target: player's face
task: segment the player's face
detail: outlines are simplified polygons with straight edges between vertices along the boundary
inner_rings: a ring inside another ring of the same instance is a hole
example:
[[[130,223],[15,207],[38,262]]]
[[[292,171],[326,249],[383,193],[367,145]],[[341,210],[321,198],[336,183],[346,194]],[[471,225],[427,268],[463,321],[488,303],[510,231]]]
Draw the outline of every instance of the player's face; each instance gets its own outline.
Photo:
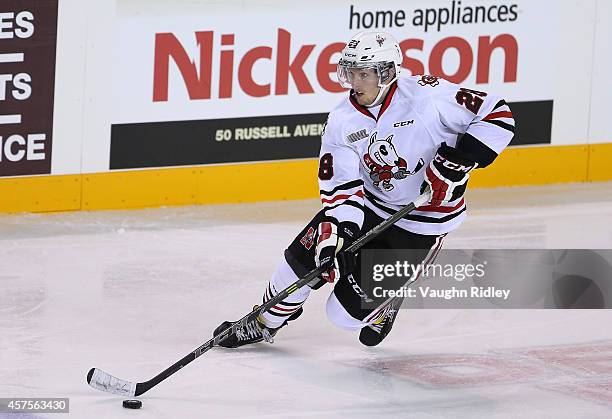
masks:
[[[378,86],[379,82],[379,78],[377,72],[373,69],[361,69],[355,68],[347,70],[347,75],[352,88],[354,91],[354,97],[359,104],[363,106],[367,106],[373,103],[379,93],[380,87]]]

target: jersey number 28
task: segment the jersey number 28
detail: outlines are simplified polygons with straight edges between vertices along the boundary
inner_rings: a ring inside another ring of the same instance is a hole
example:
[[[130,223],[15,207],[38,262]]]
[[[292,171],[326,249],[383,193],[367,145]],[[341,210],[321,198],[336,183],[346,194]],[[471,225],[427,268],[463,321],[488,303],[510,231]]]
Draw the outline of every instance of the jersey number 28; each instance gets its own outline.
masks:
[[[319,168],[318,176],[320,180],[330,180],[333,176],[333,157],[331,153],[326,153],[320,157]]]

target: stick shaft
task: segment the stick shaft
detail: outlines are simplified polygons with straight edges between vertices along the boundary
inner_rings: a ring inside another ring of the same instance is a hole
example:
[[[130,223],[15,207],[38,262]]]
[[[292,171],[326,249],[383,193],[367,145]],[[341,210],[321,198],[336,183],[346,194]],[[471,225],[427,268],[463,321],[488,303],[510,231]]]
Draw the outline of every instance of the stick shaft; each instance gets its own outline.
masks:
[[[145,382],[137,383],[135,394],[137,396],[142,394],[172,375],[203,354],[226,339],[231,334],[236,332],[237,328],[252,320],[256,319],[261,313],[266,311],[318,277],[324,272],[326,268],[317,267],[300,279],[281,291],[267,302],[263,304],[253,311],[249,313],[233,324],[231,328],[226,329],[218,335],[215,336],[151,379]],[[426,192],[418,197],[414,202],[408,204],[386,219],[359,238],[350,246],[345,251],[354,252],[362,247],[371,240],[383,232],[413,210],[427,202],[430,194]]]

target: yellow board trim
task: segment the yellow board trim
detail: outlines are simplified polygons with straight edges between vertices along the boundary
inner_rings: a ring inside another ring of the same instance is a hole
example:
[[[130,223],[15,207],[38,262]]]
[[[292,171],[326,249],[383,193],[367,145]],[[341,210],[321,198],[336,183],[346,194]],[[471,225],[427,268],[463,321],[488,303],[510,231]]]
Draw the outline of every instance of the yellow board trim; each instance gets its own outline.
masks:
[[[604,143],[600,144],[593,144],[589,145],[589,163],[587,181],[593,182],[596,181],[604,181],[612,179],[612,143]]]
[[[507,186],[538,185],[557,183],[580,182],[587,180],[589,147],[585,145],[568,146],[520,147],[505,149],[490,167],[472,172],[469,186],[473,188]]]
[[[14,213],[19,212],[40,212],[81,210],[81,175],[55,175],[51,176],[21,177],[17,178],[0,178],[0,212]]]
[[[0,178],[0,212],[36,212],[138,208],[175,205],[231,203],[318,198],[317,173],[317,159],[157,169],[117,171],[94,174]],[[585,145],[526,147],[516,147],[505,150],[489,168],[473,172],[470,187],[486,187],[551,184],[556,183],[612,180],[612,143]]]

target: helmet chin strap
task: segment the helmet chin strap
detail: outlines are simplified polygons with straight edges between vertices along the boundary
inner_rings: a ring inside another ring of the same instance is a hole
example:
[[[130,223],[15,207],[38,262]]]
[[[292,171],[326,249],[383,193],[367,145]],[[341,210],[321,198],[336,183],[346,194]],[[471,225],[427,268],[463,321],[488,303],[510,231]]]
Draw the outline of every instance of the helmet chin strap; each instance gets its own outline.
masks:
[[[391,83],[385,85],[379,89],[379,93],[378,94],[374,100],[370,105],[366,105],[366,107],[374,107],[379,105],[381,104],[384,98],[386,93],[391,85]]]
[[[378,94],[374,100],[371,105],[366,105],[367,108],[372,107],[380,105],[393,82],[397,81],[397,72],[395,76],[388,83],[384,84],[379,84],[380,89]]]

